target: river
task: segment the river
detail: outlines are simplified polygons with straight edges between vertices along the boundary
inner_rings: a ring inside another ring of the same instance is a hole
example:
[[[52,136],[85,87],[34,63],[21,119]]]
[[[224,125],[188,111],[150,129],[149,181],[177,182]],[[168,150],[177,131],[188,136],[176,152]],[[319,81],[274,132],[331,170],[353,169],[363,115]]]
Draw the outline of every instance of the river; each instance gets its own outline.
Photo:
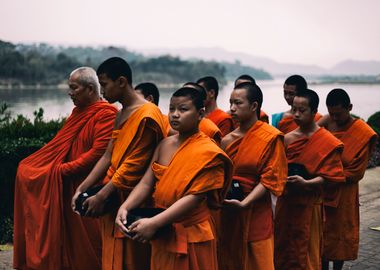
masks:
[[[40,107],[44,109],[44,119],[48,120],[68,116],[73,108],[73,104],[67,94],[67,90],[63,89],[0,89],[0,103],[4,102],[8,104],[13,116],[20,114],[33,118],[33,112]],[[320,98],[319,112],[323,114],[328,113],[324,102],[329,91],[335,88],[343,88],[349,93],[353,106],[352,114],[353,113],[366,120],[374,113],[380,110],[380,85],[376,84],[316,84],[308,86],[317,92]],[[289,109],[282,95],[282,89],[283,79],[269,81],[257,81],[263,92],[264,98],[262,109],[269,114],[280,112]],[[227,111],[229,107],[229,98],[232,88],[232,82],[221,89],[218,98],[218,106]],[[168,113],[169,98],[174,90],[165,89],[161,91],[160,102],[160,107],[163,113]]]

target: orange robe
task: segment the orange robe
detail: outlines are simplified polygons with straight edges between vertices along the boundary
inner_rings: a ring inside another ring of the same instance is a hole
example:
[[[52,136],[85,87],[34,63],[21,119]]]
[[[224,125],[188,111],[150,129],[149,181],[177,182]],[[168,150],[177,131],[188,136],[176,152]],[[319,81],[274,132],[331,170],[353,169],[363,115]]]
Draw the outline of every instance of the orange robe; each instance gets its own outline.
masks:
[[[276,269],[289,269],[293,270],[302,269],[320,269],[321,257],[322,225],[322,188],[304,189],[297,187],[287,185],[283,196],[279,197],[277,202],[275,226],[275,263]],[[312,178],[319,176],[323,177],[325,180],[338,183],[345,181],[341,159],[341,153],[343,149],[343,144],[324,128],[320,128],[312,136],[299,139],[287,146],[287,153],[288,162],[303,164]]]
[[[164,123],[162,115],[157,106],[151,103],[146,103],[139,108],[123,123],[121,128],[113,131],[113,146],[111,163],[104,181],[112,181],[113,185],[118,188],[118,195],[120,199],[120,204],[124,201],[133,188],[137,185],[148,167],[155,148],[164,136]],[[134,269],[149,269],[150,253],[150,248],[148,244],[142,244],[125,237],[115,226],[115,218],[117,213],[118,207],[115,210],[101,218],[102,224],[103,249],[102,258],[102,269],[113,269],[117,270],[125,269],[129,270]]]
[[[230,183],[232,170],[232,162],[225,153],[202,132],[198,132],[183,142],[172,158],[168,166],[161,165],[156,162],[152,163],[152,169],[157,179],[154,195],[155,206],[166,209],[183,197],[192,194],[207,193],[207,199],[185,216],[173,224],[172,229],[167,233],[152,240],[152,256],[151,269],[175,269],[187,270],[218,269],[217,264],[215,230],[213,223],[210,207],[220,206],[225,196]]]
[[[338,186],[339,192],[339,199],[336,205],[325,204],[326,221],[324,225],[324,240],[323,257],[328,260],[340,260],[344,261],[357,259],[359,243],[359,204],[358,183],[363,177],[368,164],[371,149],[375,144],[377,137],[376,133],[362,120],[356,119],[350,127],[346,130],[332,133],[345,144],[342,157],[346,182]]]
[[[288,116],[286,117],[281,119],[278,124],[278,129],[285,134],[286,134],[294,130],[298,127],[296,123],[294,121],[293,116]],[[314,120],[316,122],[323,116],[319,113],[316,113]]]
[[[200,121],[199,126],[199,130],[201,131],[210,138],[212,139],[219,145],[221,141],[222,135],[221,131],[215,123],[209,119],[205,118],[204,118]]]
[[[269,116],[262,110],[260,110],[260,120],[264,122],[269,123]]]
[[[219,252],[219,265],[220,269],[273,269],[273,221],[270,192],[267,192],[264,197],[254,202],[250,208],[241,210],[226,208],[222,208],[221,217],[221,230]],[[253,190],[256,185],[260,183],[272,193],[277,196],[281,195],[285,186],[287,171],[287,165],[282,133],[273,127],[261,121],[257,121],[244,137],[234,141],[226,147],[226,151],[233,161],[234,165],[233,180],[237,180],[241,185],[246,196]]]
[[[217,125],[221,132],[222,136],[223,137],[229,133],[234,130],[234,124],[231,115],[227,113],[220,109],[217,109],[213,111],[206,117],[215,123]]]
[[[76,189],[105,151],[110,138],[117,109],[106,102],[100,100],[84,109],[75,108],[62,128],[52,140],[38,151],[21,161],[18,168],[15,185],[14,228],[14,267],[18,269],[100,269],[101,263],[101,244],[99,220],[77,216],[71,209],[71,199]]]

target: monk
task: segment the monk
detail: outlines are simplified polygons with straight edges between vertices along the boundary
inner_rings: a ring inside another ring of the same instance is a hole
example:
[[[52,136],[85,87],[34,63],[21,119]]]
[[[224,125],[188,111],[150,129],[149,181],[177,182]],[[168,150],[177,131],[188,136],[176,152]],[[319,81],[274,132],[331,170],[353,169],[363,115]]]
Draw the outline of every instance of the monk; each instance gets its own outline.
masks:
[[[244,74],[243,74],[236,79],[234,83],[234,87],[235,87],[239,84],[245,82],[250,82],[254,84],[256,84],[256,80],[252,77],[250,75]],[[264,122],[269,123],[269,116],[262,110],[260,110],[259,120],[263,121]]]
[[[21,161],[18,168],[15,185],[14,224],[14,268],[19,269],[101,269],[101,248],[100,225],[98,220],[78,216],[71,211],[70,202],[76,188],[81,183],[104,152],[110,139],[113,125],[117,109],[100,98],[100,88],[96,73],[92,68],[82,67],[73,71],[70,75],[68,83],[69,87],[69,94],[75,106],[63,127],[52,140],[38,151]]]
[[[240,200],[232,198],[225,200],[225,205],[222,209],[221,218],[221,230],[219,252],[219,269],[260,269],[267,270],[274,269],[273,258],[274,249],[273,238],[273,218],[271,206],[271,193],[277,196],[281,195],[284,189],[287,175],[287,167],[283,136],[281,132],[266,123],[259,120],[257,112],[260,110],[263,99],[262,93],[258,85],[246,82],[237,85],[231,94],[230,102],[231,116],[239,122],[239,127],[223,138],[221,146],[234,162],[233,180],[235,185],[239,184],[243,196]]]
[[[206,76],[199,79],[196,83],[203,87],[206,91],[205,110],[206,108],[206,118],[209,119],[215,123],[221,131],[222,137],[229,133],[234,129],[234,125],[232,119],[230,115],[219,108],[217,104],[217,99],[219,91],[219,85],[215,77],[210,76]]]
[[[284,98],[289,106],[291,107],[295,96],[298,93],[306,89],[307,89],[307,82],[302,76],[298,75],[292,75],[286,79],[283,88]],[[272,116],[272,125],[277,128],[285,134],[286,134],[298,127],[294,120],[291,108],[288,111],[274,114]],[[323,116],[319,113],[316,113],[315,117],[315,121],[317,121]]]
[[[217,269],[216,244],[212,217],[210,213],[210,208],[221,204],[230,183],[232,168],[232,162],[224,152],[207,136],[200,132],[198,126],[204,114],[204,108],[203,99],[200,92],[192,88],[184,87],[175,92],[170,101],[169,116],[170,124],[178,133],[163,140],[156,149],[150,166],[140,182],[120,208],[115,221],[120,230],[126,234],[130,233],[134,234],[133,239],[144,243],[150,241],[152,246],[152,252],[151,269],[182,270],[199,269]],[[153,194],[155,206],[165,210],[154,217],[139,219],[126,228],[128,212],[144,203]],[[159,229],[171,225],[170,230],[160,234]]]
[[[104,154],[88,176],[77,189],[72,201],[72,208],[75,209],[75,203],[79,194],[96,185],[105,184],[98,193],[84,201],[83,206],[86,216],[95,217],[101,216],[103,245],[102,262],[102,269],[149,269],[150,251],[149,245],[138,243],[127,238],[114,228],[114,222],[117,211],[122,202],[139,182],[149,164],[155,148],[164,136],[162,114],[156,105],[143,99],[137,94],[132,86],[132,73],[128,63],[119,57],[114,57],[106,60],[98,67],[97,72],[103,95],[111,104],[118,101],[123,105],[116,118],[111,140]],[[115,208],[105,209],[107,202],[112,198],[117,201]]]
[[[344,148],[342,156],[345,177],[346,181],[338,186],[338,192],[339,198],[333,203],[328,201],[324,204],[326,216],[326,220],[324,224],[324,240],[322,269],[329,269],[329,261],[333,261],[333,269],[339,270],[343,268],[344,261],[357,259],[359,243],[359,188],[358,183],[363,177],[368,164],[370,154],[377,140],[377,136],[373,129],[360,119],[353,118],[350,114],[353,107],[351,103],[350,98],[346,91],[342,89],[333,89],[327,96],[326,103],[329,114],[320,119],[318,123],[322,125],[336,137],[344,143]],[[331,191],[327,188],[327,192]]]
[[[319,99],[317,94],[311,90],[305,90],[297,93],[294,99],[292,108],[295,122],[299,127],[285,136],[286,153],[289,165],[289,174],[284,194],[278,199],[276,211],[275,228],[275,263],[276,269],[292,270],[303,269],[321,269],[322,228],[322,184],[344,182],[343,166],[341,160],[341,153],[344,145],[328,131],[318,126],[314,120],[318,109]]]
[[[146,100],[153,103],[158,106],[159,105],[159,101],[160,95],[159,90],[155,84],[150,82],[145,82],[137,85],[135,88],[136,93],[142,97]],[[170,130],[169,120],[168,119],[167,115],[163,115],[164,125],[164,132],[165,130],[167,135],[168,134]]]

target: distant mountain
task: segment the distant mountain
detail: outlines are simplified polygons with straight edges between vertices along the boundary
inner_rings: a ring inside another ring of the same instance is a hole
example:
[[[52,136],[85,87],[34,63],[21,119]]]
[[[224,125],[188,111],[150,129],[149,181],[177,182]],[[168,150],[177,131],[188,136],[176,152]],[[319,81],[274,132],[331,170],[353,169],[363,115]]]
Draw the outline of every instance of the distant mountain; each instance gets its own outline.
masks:
[[[380,74],[380,61],[363,61],[351,60],[347,60],[339,63],[329,70],[334,74],[347,75],[376,75]]]
[[[264,70],[275,76],[284,76],[297,73],[305,75],[315,76],[326,75],[376,75],[380,74],[380,61],[361,61],[349,60],[338,63],[337,65],[330,69],[326,69],[315,65],[306,65],[290,63],[281,63],[269,58],[254,56],[246,53],[234,52],[228,51],[219,47],[213,47],[209,48],[192,48],[166,49],[166,48],[146,50],[140,51],[144,54],[151,55],[169,54],[182,57],[183,58],[200,58],[205,60],[224,61],[234,63],[238,60],[241,64]]]

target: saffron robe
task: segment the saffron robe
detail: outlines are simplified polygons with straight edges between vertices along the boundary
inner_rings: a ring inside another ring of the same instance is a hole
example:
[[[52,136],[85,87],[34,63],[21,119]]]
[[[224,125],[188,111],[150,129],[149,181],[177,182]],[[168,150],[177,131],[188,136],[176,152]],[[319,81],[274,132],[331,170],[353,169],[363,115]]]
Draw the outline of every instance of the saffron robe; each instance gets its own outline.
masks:
[[[120,129],[113,131],[113,145],[111,163],[104,182],[112,181],[113,184],[119,191],[112,196],[118,196],[121,204],[132,190],[138,183],[148,167],[155,148],[164,136],[164,123],[162,115],[157,106],[151,103],[146,103],[132,113],[128,119],[123,123]],[[103,249],[102,260],[102,269],[113,269],[117,270],[126,269],[149,269],[150,253],[150,246],[147,244],[143,244],[125,237],[115,226],[115,218],[118,210],[118,206],[110,213],[101,218],[102,224]]]
[[[221,132],[222,137],[223,137],[234,130],[234,124],[231,115],[227,113],[220,109],[217,109],[213,111],[206,117],[215,123],[217,125]]]
[[[294,121],[293,116],[289,116],[282,118],[278,123],[278,129],[285,134],[286,134],[294,130],[298,127],[296,123]],[[316,113],[314,120],[316,122],[323,116],[319,113]]]
[[[15,185],[14,230],[14,268],[21,269],[61,269],[65,268],[78,269],[100,269],[101,263],[101,246],[100,229],[98,220],[78,216],[71,210],[71,199],[76,189],[103,154],[110,138],[117,109],[104,101],[98,101],[83,109],[75,107],[62,128],[52,140],[38,151],[21,161],[18,168]]]
[[[325,204],[326,220],[324,226],[324,240],[323,257],[328,260],[340,260],[344,261],[357,259],[359,244],[359,200],[358,183],[363,177],[368,164],[370,153],[372,148],[376,142],[377,136],[375,132],[363,121],[359,119],[355,119],[351,126],[344,131],[334,132],[333,134],[344,143],[344,148],[342,158],[346,182],[338,186],[339,195],[339,199],[336,205]]]
[[[223,201],[231,180],[232,162],[224,152],[202,132],[198,132],[183,142],[174,154],[170,163],[166,166],[153,162],[152,169],[157,180],[154,195],[155,206],[166,209],[183,197],[192,194],[198,194],[207,193],[207,199],[185,216],[173,224],[169,232],[152,240],[152,256],[151,269],[179,269],[183,270],[192,269],[218,269],[217,264],[216,246],[214,222],[209,208],[220,205]]]
[[[219,251],[219,265],[220,269],[250,269],[256,265],[263,268],[269,265],[269,269],[273,269],[273,220],[270,193],[268,192],[260,199],[254,202],[250,208],[241,210],[227,207],[221,209],[221,229]],[[243,189],[245,196],[247,195],[260,183],[273,194],[277,196],[281,195],[284,189],[287,175],[287,164],[282,133],[273,127],[261,121],[257,121],[251,128],[244,137],[234,141],[226,147],[226,152],[234,162],[234,166],[233,179],[239,182]],[[259,246],[255,253],[265,254],[265,261],[260,263],[253,255],[251,250],[255,248],[255,244]]]
[[[276,210],[275,229],[275,265],[276,269],[289,269],[293,270],[302,269],[320,269],[321,255],[322,225],[322,217],[321,213],[322,201],[322,187],[316,187],[312,189],[297,187],[287,184],[284,194],[278,198]],[[319,176],[323,177],[327,181],[340,183],[345,181],[341,159],[341,153],[343,149],[343,144],[324,128],[320,128],[313,135],[296,140],[288,146],[286,152],[289,163],[296,163],[303,164],[312,178]]]
[[[200,121],[199,126],[199,130],[212,139],[219,145],[221,141],[222,135],[222,134],[220,130],[216,124],[214,122],[207,118],[204,118]]]

